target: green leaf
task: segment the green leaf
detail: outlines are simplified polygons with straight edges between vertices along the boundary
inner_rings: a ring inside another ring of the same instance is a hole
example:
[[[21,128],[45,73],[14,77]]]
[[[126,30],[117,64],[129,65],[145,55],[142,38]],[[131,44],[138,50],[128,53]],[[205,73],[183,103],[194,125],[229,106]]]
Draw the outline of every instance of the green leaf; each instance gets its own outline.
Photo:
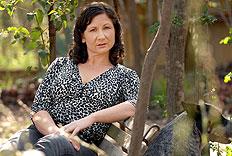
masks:
[[[35,13],[30,13],[32,12],[28,13],[27,14],[27,19],[28,21],[32,21],[34,19]]]
[[[12,4],[7,4],[6,8],[7,12],[10,16],[12,16],[15,9]]]
[[[5,8],[0,6],[0,11],[1,11],[5,10]]]
[[[42,10],[40,9],[39,8],[36,12],[36,17],[39,25],[41,25],[41,24],[43,20],[44,14]]]
[[[40,56],[40,61],[43,68],[46,68],[48,66],[49,62],[49,53],[47,51],[40,49],[38,52],[39,58]]]
[[[179,27],[183,25],[183,20],[181,16],[179,16],[175,15],[172,19],[172,24],[177,27]]]
[[[55,26],[57,30],[57,31],[61,30],[62,26],[62,22],[60,20],[56,20],[55,22]]]
[[[58,13],[57,12],[56,10],[52,10],[47,14],[50,15],[54,13]]]
[[[14,39],[19,39],[20,37],[20,33],[17,31],[15,31],[14,35]]]
[[[149,32],[150,33],[156,33],[158,31],[160,24],[159,22],[155,22],[151,27],[150,25]]]
[[[231,39],[231,37],[227,37],[225,38],[219,42],[221,43],[219,44],[228,44]]]
[[[64,28],[67,28],[67,21],[65,20],[63,20],[63,24]]]
[[[78,0],[74,0],[74,7],[78,7]]]
[[[229,72],[224,78],[224,82],[227,83],[230,81],[231,81],[232,76],[232,72]]]
[[[71,11],[70,8],[66,8],[65,11],[67,13],[69,13]]]
[[[40,34],[41,35],[39,30],[33,30],[30,35],[33,42],[34,41],[35,41],[40,38]]]
[[[7,31],[15,31],[19,28],[15,27],[9,27],[8,26]]]
[[[19,32],[24,34],[25,35],[27,36],[31,33],[24,27],[19,27],[18,30]]]
[[[31,41],[31,43],[30,41],[27,45],[26,43],[26,49],[29,51],[35,49],[37,46],[36,42]]]
[[[38,1],[36,0],[32,0],[32,4],[36,3]]]

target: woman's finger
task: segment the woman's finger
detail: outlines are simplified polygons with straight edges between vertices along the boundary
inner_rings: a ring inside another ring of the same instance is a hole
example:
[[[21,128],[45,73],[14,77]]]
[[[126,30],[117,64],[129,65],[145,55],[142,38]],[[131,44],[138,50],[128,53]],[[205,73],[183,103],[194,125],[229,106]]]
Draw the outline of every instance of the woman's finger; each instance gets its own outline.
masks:
[[[71,137],[73,137],[79,132],[79,128],[77,128],[79,127],[75,128],[71,135]]]
[[[73,131],[75,127],[73,125],[69,124],[64,126],[64,131],[68,133],[69,133]]]
[[[78,142],[73,138],[69,138],[71,143],[72,143],[73,147],[78,151],[80,150],[80,143]]]

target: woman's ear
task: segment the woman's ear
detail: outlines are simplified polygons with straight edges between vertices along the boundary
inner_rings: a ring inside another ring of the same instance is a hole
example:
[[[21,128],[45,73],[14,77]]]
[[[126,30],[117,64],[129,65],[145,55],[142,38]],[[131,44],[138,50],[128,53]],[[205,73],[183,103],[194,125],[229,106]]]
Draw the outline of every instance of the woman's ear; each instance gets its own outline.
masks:
[[[82,39],[82,43],[85,43],[86,41],[84,34],[81,35]]]

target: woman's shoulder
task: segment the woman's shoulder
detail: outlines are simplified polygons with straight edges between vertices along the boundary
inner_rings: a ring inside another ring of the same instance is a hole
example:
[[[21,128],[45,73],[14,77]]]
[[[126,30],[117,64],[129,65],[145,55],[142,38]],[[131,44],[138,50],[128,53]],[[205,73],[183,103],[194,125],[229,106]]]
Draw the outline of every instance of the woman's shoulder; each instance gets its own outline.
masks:
[[[52,62],[57,63],[59,64],[60,63],[66,63],[72,61],[68,58],[70,57],[58,57]]]
[[[117,70],[120,75],[129,76],[136,76],[137,77],[138,76],[136,71],[132,69],[121,64],[117,64],[117,66],[116,64]]]
[[[51,65],[54,66],[64,66],[72,63],[72,60],[68,57],[57,57],[52,63]]]

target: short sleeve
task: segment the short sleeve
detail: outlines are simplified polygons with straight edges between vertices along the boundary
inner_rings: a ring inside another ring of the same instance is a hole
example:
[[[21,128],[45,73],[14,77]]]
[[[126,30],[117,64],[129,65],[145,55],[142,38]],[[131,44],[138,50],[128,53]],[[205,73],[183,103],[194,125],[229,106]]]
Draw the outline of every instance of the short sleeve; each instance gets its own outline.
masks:
[[[51,85],[54,80],[56,76],[56,74],[59,68],[59,60],[58,58],[54,60],[48,68],[42,82],[39,86],[34,99],[33,103],[31,107],[32,112],[36,113],[37,112],[41,110],[47,110],[49,106],[50,104],[51,106],[52,98]]]
[[[134,107],[136,104],[138,96],[139,84],[140,83],[139,78],[136,72],[132,70],[128,72],[127,72],[125,76],[124,80],[122,84],[122,94],[124,101],[129,101]]]

